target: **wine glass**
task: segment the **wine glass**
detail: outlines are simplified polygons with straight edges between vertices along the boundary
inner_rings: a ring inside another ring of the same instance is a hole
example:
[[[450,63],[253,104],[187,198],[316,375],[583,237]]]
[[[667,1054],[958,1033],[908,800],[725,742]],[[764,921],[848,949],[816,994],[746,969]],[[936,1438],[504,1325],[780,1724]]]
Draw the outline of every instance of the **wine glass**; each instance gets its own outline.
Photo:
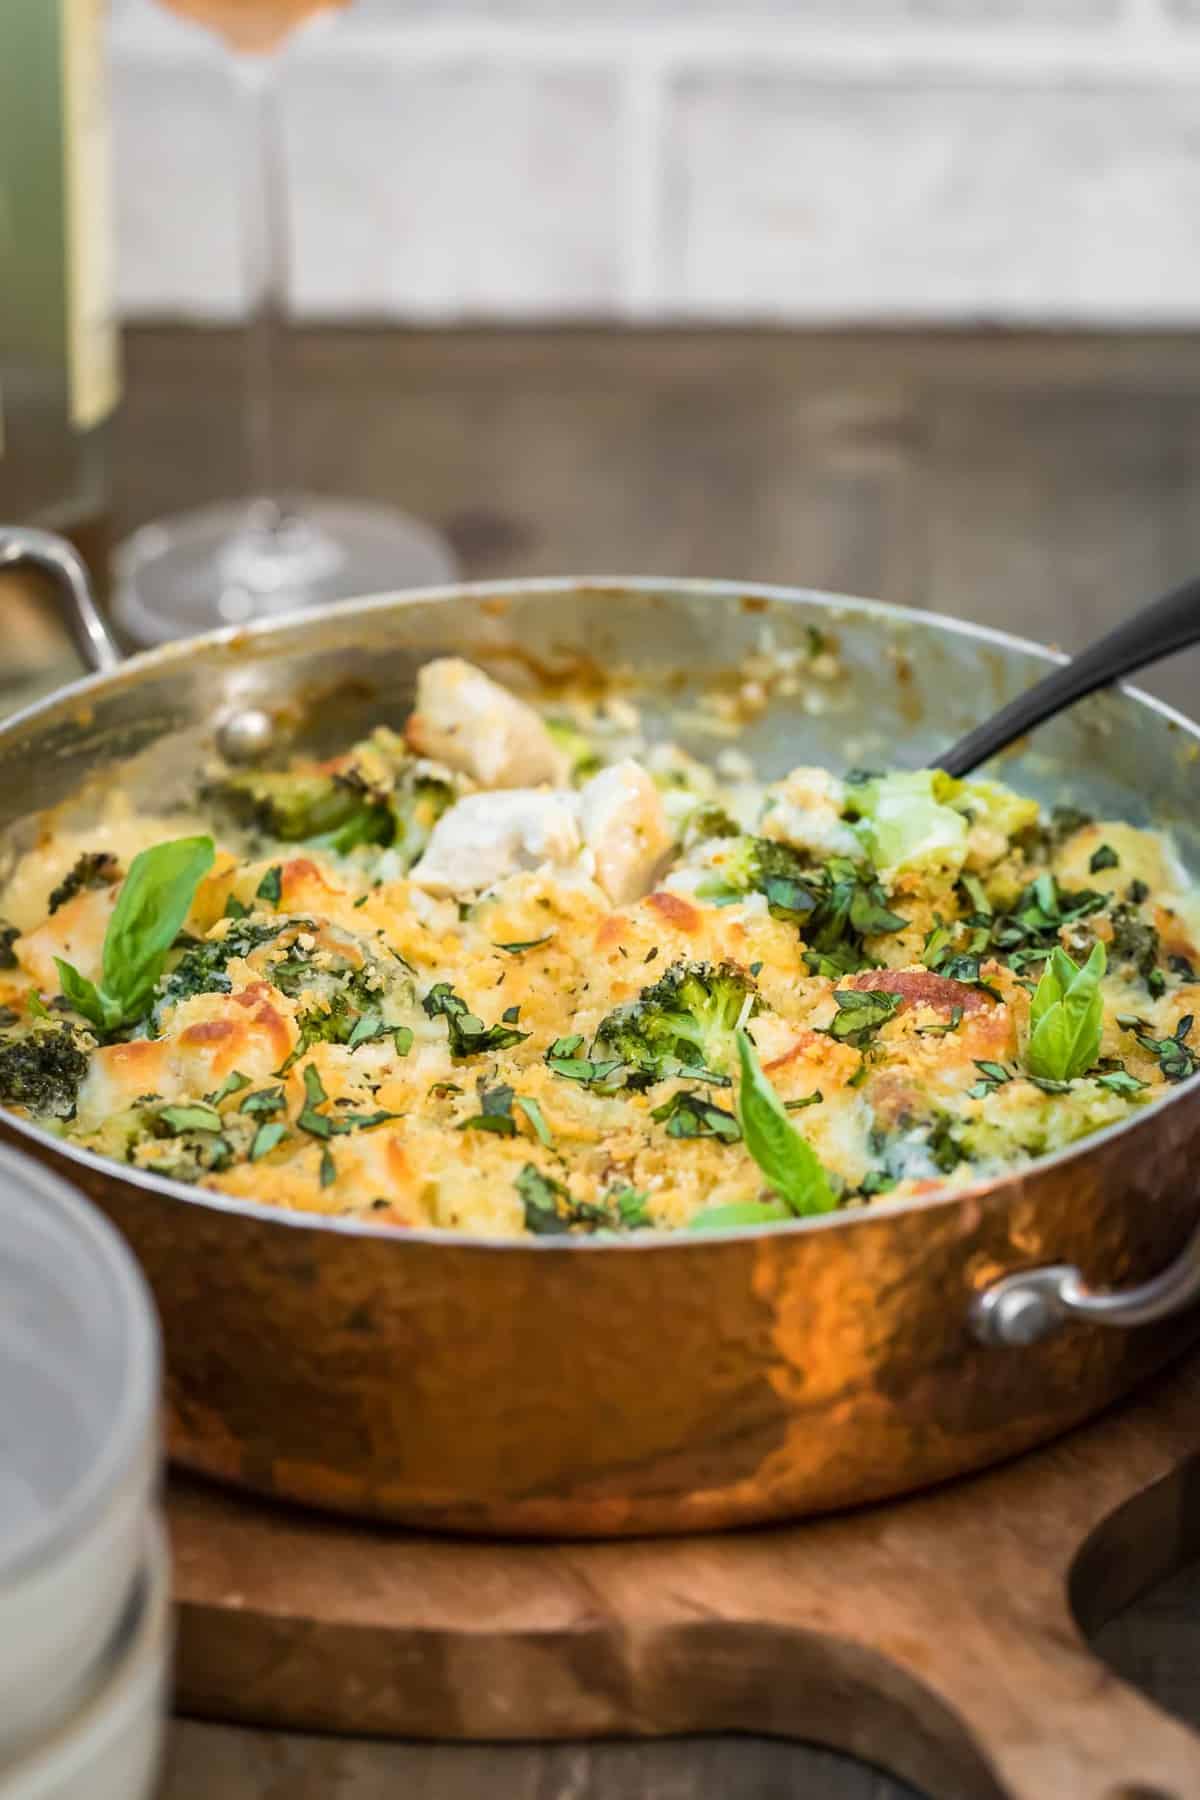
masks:
[[[349,0],[163,0],[169,8],[220,33],[233,54],[244,160],[241,241],[249,319],[245,336],[244,421],[249,498],[186,512],[151,523],[130,536],[115,552],[113,608],[118,622],[136,641],[147,643],[370,592],[435,584],[453,579],[457,571],[450,548],[432,529],[391,508],[289,494],[279,480],[276,410],[288,269],[284,168],[275,77],[279,48],[295,27],[347,4]]]

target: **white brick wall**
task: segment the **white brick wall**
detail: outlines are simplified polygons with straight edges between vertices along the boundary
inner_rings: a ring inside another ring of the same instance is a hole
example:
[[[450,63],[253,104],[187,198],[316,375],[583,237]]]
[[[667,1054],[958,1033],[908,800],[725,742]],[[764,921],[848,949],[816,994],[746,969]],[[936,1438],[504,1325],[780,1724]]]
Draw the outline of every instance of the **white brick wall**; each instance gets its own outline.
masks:
[[[553,0],[357,0],[344,15],[299,40],[282,67],[292,218],[292,303],[299,316],[421,319],[613,318],[804,321],[896,320],[1191,324],[1200,316],[1200,0]],[[222,56],[203,34],[144,0],[113,0],[122,297],[129,315],[231,317],[239,308],[235,221],[237,165],[230,86]]]

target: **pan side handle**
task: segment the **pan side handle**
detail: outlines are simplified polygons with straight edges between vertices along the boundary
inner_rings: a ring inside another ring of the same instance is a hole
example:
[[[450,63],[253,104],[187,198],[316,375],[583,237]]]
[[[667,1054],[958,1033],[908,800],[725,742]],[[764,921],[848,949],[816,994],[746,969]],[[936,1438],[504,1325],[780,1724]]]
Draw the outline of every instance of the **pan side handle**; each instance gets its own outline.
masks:
[[[1200,1228],[1173,1263],[1146,1282],[1124,1290],[1097,1293],[1088,1288],[1079,1269],[1071,1265],[1051,1265],[1020,1271],[997,1280],[972,1298],[970,1314],[971,1331],[982,1344],[1003,1347],[1023,1347],[1039,1342],[1068,1321],[1126,1328],[1168,1320],[1200,1299]]]
[[[122,663],[122,653],[95,602],[86,566],[73,546],[60,536],[38,529],[0,525],[0,567],[26,566],[38,570],[50,580],[75,644],[88,667],[95,673],[111,673]]]

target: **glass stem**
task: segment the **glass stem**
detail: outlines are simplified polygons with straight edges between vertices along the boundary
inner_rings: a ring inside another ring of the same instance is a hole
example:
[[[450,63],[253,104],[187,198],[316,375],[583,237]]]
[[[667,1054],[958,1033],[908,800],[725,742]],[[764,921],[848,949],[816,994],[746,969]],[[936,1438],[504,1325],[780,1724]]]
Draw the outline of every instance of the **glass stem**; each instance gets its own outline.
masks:
[[[234,57],[243,154],[241,158],[240,227],[244,299],[247,310],[243,406],[247,487],[252,502],[274,502],[269,512],[262,507],[261,524],[268,529],[283,522],[277,466],[278,443],[277,410],[287,305],[288,273],[287,192],[276,77],[277,59],[270,54],[239,54]]]

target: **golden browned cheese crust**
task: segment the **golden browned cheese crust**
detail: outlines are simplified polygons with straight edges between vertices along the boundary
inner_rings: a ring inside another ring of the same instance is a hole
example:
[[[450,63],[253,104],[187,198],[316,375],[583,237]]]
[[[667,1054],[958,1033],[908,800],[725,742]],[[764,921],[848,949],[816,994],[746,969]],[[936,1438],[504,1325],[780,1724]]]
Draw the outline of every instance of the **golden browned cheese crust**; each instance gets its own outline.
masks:
[[[989,784],[847,783],[823,770],[797,770],[778,783],[730,782],[676,751],[640,744],[625,718],[619,745],[591,715],[526,722],[510,696],[489,728],[454,735],[456,695],[487,710],[486,678],[433,664],[408,740],[384,731],[331,766],[301,765],[260,780],[223,774],[206,783],[186,828],[211,831],[217,850],[144,1016],[106,1032],[61,997],[60,959],[99,984],[122,877],[136,851],[179,835],[179,822],[110,815],[82,833],[54,822],[15,873],[0,910],[12,923],[12,965],[0,975],[0,1097],[71,1140],[130,1164],[276,1207],[485,1234],[685,1228],[715,1207],[770,1200],[773,1188],[740,1129],[738,1027],[841,1205],[872,1204],[987,1178],[1125,1118],[1192,1073],[1189,1021],[1197,1002],[1193,894],[1164,837],[1118,822],[1048,821],[1034,804]],[[1085,1067],[1053,1079],[1030,1048],[1032,1003],[1055,945],[1082,966],[1096,944],[1105,946],[1096,1036]],[[12,1071],[53,1030],[85,1058],[68,1099],[42,1103]],[[81,855],[113,852],[117,877],[84,882]],[[80,885],[49,909],[51,893],[69,877]]]

